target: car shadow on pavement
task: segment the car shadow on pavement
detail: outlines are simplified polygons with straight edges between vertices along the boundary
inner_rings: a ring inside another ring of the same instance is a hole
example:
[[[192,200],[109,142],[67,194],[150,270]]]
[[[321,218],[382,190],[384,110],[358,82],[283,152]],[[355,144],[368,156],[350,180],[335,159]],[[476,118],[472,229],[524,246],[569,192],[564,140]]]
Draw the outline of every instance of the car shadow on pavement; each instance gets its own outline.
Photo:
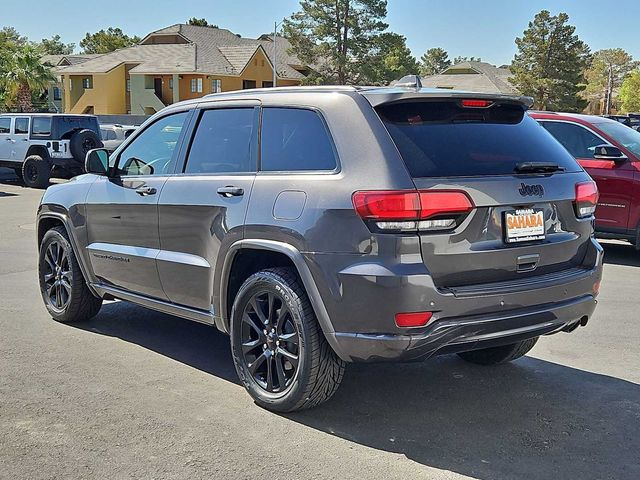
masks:
[[[636,250],[635,246],[627,243],[619,243],[599,240],[605,251],[604,260],[604,264],[610,264],[628,266],[640,267],[640,251]]]
[[[317,409],[288,414],[288,418],[339,437],[376,449],[400,454],[421,464],[481,479],[589,479],[593,478],[640,479],[640,386],[627,381],[527,357],[510,364],[494,367],[484,367],[468,364],[454,356],[443,356],[418,364],[351,365],[343,383],[333,400]]]
[[[616,378],[529,357],[498,367],[483,367],[469,364],[452,355],[412,364],[349,364],[341,387],[329,402],[314,409],[283,415],[288,419],[337,437],[375,449],[399,454],[421,464],[485,480],[503,478],[552,480],[582,478],[640,479],[640,385]],[[210,327],[121,302],[106,303],[96,318],[77,327],[99,334],[117,337],[234,383],[239,383],[233,365],[227,336]]]
[[[232,361],[228,336],[224,335],[213,327],[140,307],[124,302],[106,302],[98,315],[92,320],[73,325],[78,328],[95,333],[119,338],[125,341],[136,344],[170,358],[231,382],[240,384]]]

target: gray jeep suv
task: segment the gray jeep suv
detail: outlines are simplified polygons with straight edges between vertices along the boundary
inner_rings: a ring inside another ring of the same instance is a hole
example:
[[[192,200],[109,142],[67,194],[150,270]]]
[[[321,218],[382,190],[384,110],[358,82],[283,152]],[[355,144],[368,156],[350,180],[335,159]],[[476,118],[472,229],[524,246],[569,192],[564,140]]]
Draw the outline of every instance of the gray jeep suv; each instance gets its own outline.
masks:
[[[152,117],[110,156],[100,148],[87,154],[86,174],[47,190],[38,209],[39,279],[45,306],[56,321],[75,322],[96,316],[104,299],[119,299],[214,326],[231,336],[233,358],[240,380],[259,405],[281,412],[316,406],[331,397],[341,382],[346,362],[417,361],[442,353],[457,353],[467,361],[490,365],[518,358],[531,349],[541,335],[577,329],[592,317],[600,284],[603,250],[593,237],[593,214],[598,196],[595,184],[559,143],[525,113],[530,99],[414,88],[292,87],[217,94],[172,105]]]

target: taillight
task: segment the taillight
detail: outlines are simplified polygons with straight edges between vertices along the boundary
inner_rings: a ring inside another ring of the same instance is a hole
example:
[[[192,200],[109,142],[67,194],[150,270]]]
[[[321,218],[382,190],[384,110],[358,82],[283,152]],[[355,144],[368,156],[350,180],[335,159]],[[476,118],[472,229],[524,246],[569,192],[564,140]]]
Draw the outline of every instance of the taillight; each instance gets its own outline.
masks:
[[[364,219],[373,231],[394,232],[448,230],[456,227],[464,215],[468,214],[474,207],[470,199],[464,192],[458,191],[358,191],[353,194],[353,204],[359,216]]]
[[[578,218],[585,218],[594,214],[597,204],[599,198],[599,194],[596,183],[593,181],[582,182],[575,185],[575,204],[576,214]]]

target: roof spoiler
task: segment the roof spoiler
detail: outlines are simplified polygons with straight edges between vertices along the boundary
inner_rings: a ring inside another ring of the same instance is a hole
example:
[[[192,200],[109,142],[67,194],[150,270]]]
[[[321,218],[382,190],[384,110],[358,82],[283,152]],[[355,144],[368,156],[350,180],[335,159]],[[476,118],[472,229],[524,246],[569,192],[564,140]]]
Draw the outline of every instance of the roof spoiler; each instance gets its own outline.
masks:
[[[386,87],[377,89],[363,90],[360,92],[369,102],[374,107],[388,103],[407,101],[422,99],[444,100],[459,99],[468,99],[489,100],[497,102],[519,103],[527,110],[531,108],[534,102],[532,97],[516,95],[469,92],[458,91],[443,89],[429,89],[417,87],[414,85],[401,85],[399,82],[391,87]]]

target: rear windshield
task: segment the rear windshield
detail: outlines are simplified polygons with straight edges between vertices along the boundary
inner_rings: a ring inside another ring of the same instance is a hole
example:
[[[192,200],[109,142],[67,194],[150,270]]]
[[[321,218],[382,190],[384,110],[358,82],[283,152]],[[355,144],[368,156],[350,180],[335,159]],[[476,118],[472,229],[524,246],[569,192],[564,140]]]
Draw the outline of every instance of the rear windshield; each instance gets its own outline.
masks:
[[[495,104],[488,108],[464,108],[456,101],[423,101],[388,104],[380,106],[376,109],[401,154],[412,177],[441,177],[499,175],[514,174],[517,165],[526,162],[553,162],[566,172],[574,172],[582,170],[575,160],[559,143],[534,120],[527,115],[521,106],[514,104]]]
[[[56,138],[60,139],[67,138],[75,131],[83,129],[88,129],[93,131],[100,136],[100,131],[96,117],[90,116],[56,116],[54,118],[52,135]]]

